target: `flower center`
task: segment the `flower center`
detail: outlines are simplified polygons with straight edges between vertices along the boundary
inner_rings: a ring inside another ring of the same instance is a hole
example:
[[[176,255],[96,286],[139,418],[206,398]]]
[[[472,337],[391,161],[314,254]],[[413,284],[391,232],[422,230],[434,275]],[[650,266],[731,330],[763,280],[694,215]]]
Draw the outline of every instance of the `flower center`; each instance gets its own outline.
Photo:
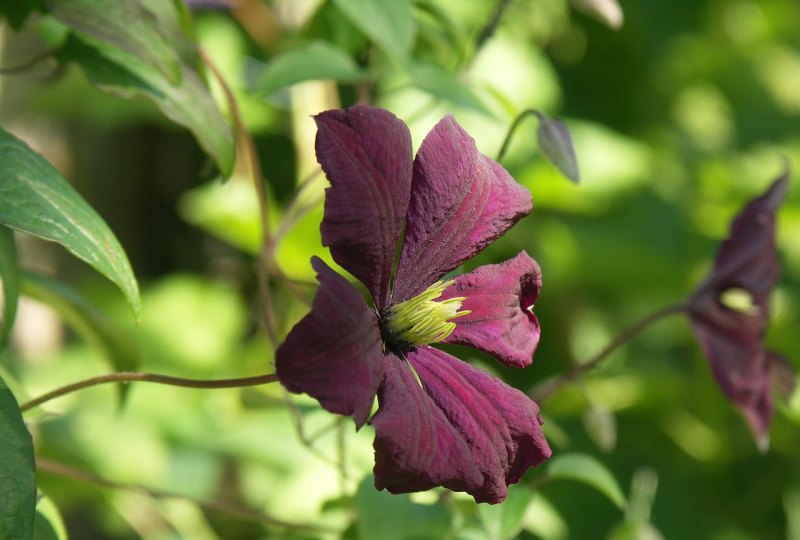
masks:
[[[440,342],[449,336],[457,326],[450,320],[472,313],[468,310],[459,311],[466,297],[456,297],[441,301],[435,301],[455,280],[435,282],[419,295],[400,303],[385,308],[380,315],[380,328],[385,345],[390,350],[398,352],[422,345]]]
[[[737,287],[732,287],[723,291],[719,296],[719,302],[727,308],[747,315],[758,316],[760,311],[751,292],[745,289]]]

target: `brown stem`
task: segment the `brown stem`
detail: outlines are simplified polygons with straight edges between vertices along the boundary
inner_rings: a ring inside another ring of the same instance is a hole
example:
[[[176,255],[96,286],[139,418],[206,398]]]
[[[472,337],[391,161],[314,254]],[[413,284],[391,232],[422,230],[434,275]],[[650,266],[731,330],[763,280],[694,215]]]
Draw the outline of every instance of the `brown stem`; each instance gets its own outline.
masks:
[[[29,60],[17,65],[8,67],[0,67],[0,75],[13,75],[22,73],[32,68],[37,64],[51,57],[55,53],[56,49],[47,49],[29,59]]]
[[[534,391],[534,399],[540,403],[547,399],[564,385],[574,380],[596,367],[615,350],[637,336],[644,330],[656,322],[669,316],[686,311],[686,303],[678,303],[666,306],[651,313],[624,330],[615,337],[598,353],[587,361],[576,366],[552,380],[546,383]]]
[[[24,412],[41,404],[64,395],[89,387],[108,383],[123,382],[147,382],[172,386],[203,389],[237,388],[261,385],[276,382],[278,377],[274,374],[265,374],[251,377],[213,380],[196,380],[142,372],[117,372],[86,379],[58,388],[20,405],[20,411]]]
[[[200,500],[180,494],[164,490],[155,489],[135,484],[125,484],[108,480],[93,473],[44,458],[36,457],[36,467],[38,472],[45,472],[82,482],[114,489],[120,489],[139,492],[154,498],[174,498],[187,500],[208,511],[225,514],[247,521],[261,523],[287,529],[312,532],[339,532],[334,529],[316,526],[291,523],[273,517],[261,512],[222,501],[210,501]]]
[[[504,14],[511,4],[511,0],[498,0],[497,4],[491,18],[482,29],[476,41],[475,50],[475,55],[479,51],[492,36],[496,30],[500,23]]]
[[[252,180],[259,204],[260,219],[262,228],[261,253],[257,263],[257,274],[266,331],[272,344],[276,345],[278,341],[277,334],[277,327],[272,306],[272,298],[269,286],[269,270],[263,255],[271,243],[269,224],[269,212],[267,196],[263,173],[254,142],[243,121],[233,92],[218,69],[204,50],[200,48],[200,55],[219,83],[225,96],[236,130],[237,162],[237,168],[245,168],[247,174]]]

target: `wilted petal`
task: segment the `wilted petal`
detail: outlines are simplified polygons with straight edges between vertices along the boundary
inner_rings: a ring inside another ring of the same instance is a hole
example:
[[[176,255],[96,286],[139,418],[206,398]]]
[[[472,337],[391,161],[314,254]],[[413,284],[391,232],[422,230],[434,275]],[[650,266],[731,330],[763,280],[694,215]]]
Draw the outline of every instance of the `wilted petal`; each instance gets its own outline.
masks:
[[[530,364],[540,336],[539,322],[531,310],[538,298],[542,283],[539,265],[524,252],[520,252],[516,257],[503,263],[483,266],[457,277],[455,283],[445,290],[441,298],[466,297],[460,309],[472,312],[455,320],[457,329],[443,342],[467,345],[491,354],[506,365],[522,367]]]
[[[767,353],[767,365],[771,384],[773,388],[783,400],[788,401],[794,392],[796,383],[796,376],[794,368],[786,358],[779,354],[769,351]]]
[[[731,334],[720,327],[706,324],[703,320],[693,319],[693,329],[699,340],[717,381],[728,399],[741,410],[757,437],[761,438],[766,434],[773,412],[770,375],[767,356],[762,344],[758,340],[738,339],[737,334]],[[748,315],[734,314],[742,318]]]
[[[386,489],[394,494],[426,490],[438,486],[443,486],[458,491],[471,491],[480,487],[484,480],[476,465],[472,463],[470,450],[463,438],[450,423],[439,408],[433,403],[423,389],[406,361],[390,354],[385,360],[384,379],[378,392],[380,408],[371,421],[376,430],[374,475],[377,489]]]
[[[414,396],[413,401],[406,397],[400,402],[381,401],[381,408],[373,421],[376,426],[376,486],[395,492],[411,491],[423,486],[442,485],[450,489],[469,492],[478,502],[498,503],[505,499],[509,484],[516,483],[527,469],[540,463],[551,455],[542,433],[538,406],[521,392],[445,353],[429,347],[421,347],[408,353],[408,360],[415,369],[423,385],[425,396],[412,374],[405,375],[404,384],[407,393]],[[387,415],[393,414],[394,424],[380,421],[384,408]],[[434,467],[419,457],[433,454],[436,458]],[[411,455],[414,459],[396,463],[402,456]],[[449,456],[445,459],[441,453],[444,449]],[[384,442],[392,436],[391,446]],[[403,479],[404,483],[393,482],[396,478]],[[394,453],[387,456],[387,449],[393,449]],[[405,410],[393,411],[404,405]],[[435,428],[435,439],[430,435]]]
[[[474,141],[449,114],[435,126],[424,140],[414,162],[413,181],[406,225],[405,238],[394,286],[393,301],[399,302],[418,294],[446,273],[477,253],[508,230],[515,222],[532,210],[532,202],[529,192],[521,186],[497,163],[478,152]]]
[[[711,274],[697,289],[690,301],[688,311],[695,333],[698,337],[716,378],[728,398],[742,410],[756,435],[764,439],[773,411],[770,383],[770,357],[764,348],[764,338],[769,317],[769,294],[777,282],[780,272],[775,240],[775,212],[785,197],[788,183],[788,171],[775,182],[765,194],[751,201],[733,221],[729,237],[723,242]]]
[[[330,246],[333,259],[366,285],[379,309],[385,306],[388,299],[393,259],[409,200],[412,172],[412,151],[409,131],[405,124],[388,111],[366,106],[355,106],[346,111],[334,110],[321,113],[315,117],[318,127],[316,146],[317,158],[332,185],[326,190],[325,211],[321,229],[323,245]]]
[[[293,327],[286,339],[276,351],[276,373],[281,383],[291,392],[308,394],[316,399],[329,411],[345,415],[352,415],[357,425],[361,427],[368,419],[377,389],[382,377],[383,352],[376,314],[367,305],[362,296],[350,283],[331,269],[320,259],[314,257],[311,262],[317,274],[320,285],[309,314]]]

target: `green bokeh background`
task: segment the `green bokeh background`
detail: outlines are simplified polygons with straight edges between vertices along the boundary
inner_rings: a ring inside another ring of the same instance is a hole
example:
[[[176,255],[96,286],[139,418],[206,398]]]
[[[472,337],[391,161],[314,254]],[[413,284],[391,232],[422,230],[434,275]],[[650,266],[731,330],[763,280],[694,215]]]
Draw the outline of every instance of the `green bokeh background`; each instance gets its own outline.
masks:
[[[701,0],[624,2],[625,25],[616,32],[571,7],[565,0],[516,0],[492,38],[475,53],[475,38],[494,10],[493,2],[458,0],[397,1],[393,32],[406,36],[402,21],[411,21],[405,58],[397,40],[379,46],[340,1],[255,1],[279,22],[271,34],[251,34],[228,12],[199,11],[193,16],[198,40],[233,85],[248,129],[252,132],[267,182],[273,231],[282,223],[296,186],[314,171],[312,114],[333,106],[350,106],[364,93],[408,122],[416,147],[440,116],[451,111],[488,156],[496,155],[510,122],[530,106],[564,119],[573,135],[582,174],[580,186],[568,183],[537,151],[534,119],[520,128],[502,164],[532,193],[536,211],[465,267],[500,262],[525,248],[543,267],[544,289],[535,310],[544,330],[532,368],[508,370],[464,348],[456,353],[526,391],[595,353],[620,330],[661,306],[684,299],[709,269],[734,214],[781,173],[785,159],[800,167],[800,5],[794,0]],[[39,471],[39,485],[61,512],[71,538],[419,538],[662,538],[727,540],[800,539],[800,396],[777,408],[768,453],[759,452],[741,416],[723,399],[686,321],[678,316],[655,325],[577,383],[566,387],[541,406],[554,455],[582,454],[607,467],[629,500],[627,511],[611,502],[608,486],[548,477],[545,467],[529,472],[501,507],[476,506],[469,497],[439,491],[400,498],[373,491],[370,426],[358,432],[304,396],[286,397],[278,385],[242,390],[203,391],[133,384],[121,406],[112,387],[92,388],[48,404],[28,417],[39,456],[90,471],[113,482],[142,485],[195,499],[218,500],[324,530],[306,530],[208,511],[181,497],[154,497],[139,491],[98,486]],[[254,257],[260,241],[257,200],[247,179],[236,176],[221,184],[191,134],[164,120],[152,105],[100,94],[75,67],[55,70],[45,63],[21,75],[0,78],[0,122],[47,157],[107,221],[126,249],[143,290],[142,320],[135,325],[114,288],[56,247],[17,237],[25,267],[45,269],[78,289],[127,331],[141,352],[141,370],[198,378],[236,377],[272,371],[273,350],[261,329]],[[112,368],[98,350],[29,305],[0,364],[19,400]],[[277,249],[277,263],[294,284],[294,294],[278,279],[272,285],[281,336],[305,313],[313,289],[312,254],[331,260],[318,238],[324,177],[317,175],[298,199],[311,210],[292,226]],[[774,295],[768,344],[799,366],[796,328],[800,320],[800,196],[794,185],[777,219],[783,278]],[[263,72],[285,53],[314,41],[333,46],[351,58],[345,82],[313,82],[281,87]],[[57,29],[51,20],[33,18],[21,32],[2,27],[2,65],[12,65],[32,56]],[[658,479],[651,509],[647,493]],[[312,443],[300,441],[297,425]]]

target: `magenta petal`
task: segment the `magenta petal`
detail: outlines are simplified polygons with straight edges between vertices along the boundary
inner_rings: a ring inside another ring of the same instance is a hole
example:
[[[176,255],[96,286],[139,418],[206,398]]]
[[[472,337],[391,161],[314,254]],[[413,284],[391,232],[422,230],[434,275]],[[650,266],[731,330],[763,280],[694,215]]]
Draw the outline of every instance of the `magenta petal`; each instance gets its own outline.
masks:
[[[509,484],[516,483],[527,469],[550,457],[550,450],[543,436],[538,406],[521,392],[445,353],[429,347],[422,347],[408,353],[408,360],[415,369],[424,387],[424,393],[410,371],[403,375],[403,387],[407,395],[401,398],[395,389],[396,400],[387,399],[387,388],[380,389],[381,408],[373,419],[376,429],[376,486],[396,493],[428,488],[437,485],[469,493],[479,502],[499,503],[505,499]]]
[[[396,356],[386,356],[384,371],[384,380],[378,392],[380,408],[371,421],[376,430],[374,475],[376,487],[396,494],[426,490],[438,486],[444,486],[457,491],[469,491],[478,489],[483,482],[482,474],[472,462],[470,450],[462,437],[449,422],[442,412],[430,399],[423,389],[406,361]]]
[[[318,400],[330,412],[352,416],[359,427],[368,419],[375,396],[382,377],[383,354],[381,338],[376,315],[367,305],[362,296],[349,282],[328,267],[321,259],[314,257],[312,263],[320,284],[310,313],[293,327],[286,339],[276,351],[276,373],[283,386],[293,393],[306,393]]]
[[[483,266],[457,277],[455,283],[444,292],[442,300],[454,297],[466,297],[461,309],[472,312],[455,320],[457,327],[444,342],[471,346],[494,356],[504,364],[519,367],[529,366],[540,337],[540,329],[538,321],[531,309],[538,298],[542,283],[540,269],[537,263],[523,251],[514,258],[503,263]]]
[[[521,186],[497,163],[478,152],[474,141],[457,123],[451,115],[447,115],[435,126],[424,140],[414,162],[413,179],[403,247],[395,281],[393,300],[399,302],[414,296],[502,235],[517,221],[531,211],[532,203],[530,193]]]
[[[392,263],[409,201],[412,172],[412,150],[409,130],[405,124],[388,111],[366,106],[356,106],[344,111],[335,109],[315,116],[318,128],[316,143],[317,158],[332,185],[326,190],[325,209],[321,230],[323,245],[330,246],[333,259],[365,285],[379,310],[388,302]]]

